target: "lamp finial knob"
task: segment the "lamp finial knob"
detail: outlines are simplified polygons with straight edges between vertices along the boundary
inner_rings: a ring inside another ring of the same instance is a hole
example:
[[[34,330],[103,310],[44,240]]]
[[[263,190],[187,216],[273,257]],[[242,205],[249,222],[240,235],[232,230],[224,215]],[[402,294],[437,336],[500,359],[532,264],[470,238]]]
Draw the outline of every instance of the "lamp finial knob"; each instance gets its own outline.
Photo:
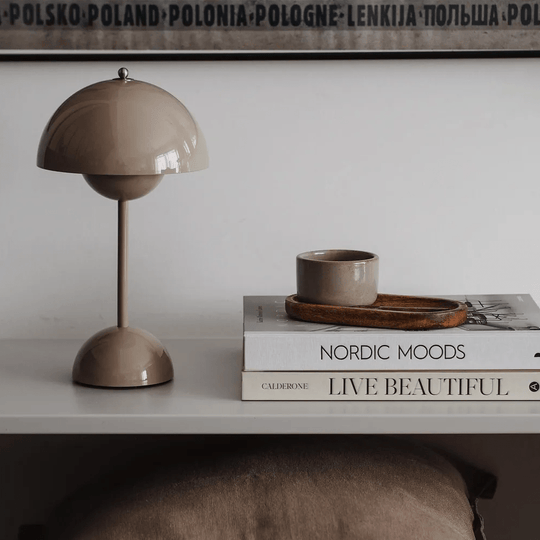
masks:
[[[118,74],[119,78],[123,80],[127,80],[129,73],[128,69],[124,67],[123,67],[118,70]]]

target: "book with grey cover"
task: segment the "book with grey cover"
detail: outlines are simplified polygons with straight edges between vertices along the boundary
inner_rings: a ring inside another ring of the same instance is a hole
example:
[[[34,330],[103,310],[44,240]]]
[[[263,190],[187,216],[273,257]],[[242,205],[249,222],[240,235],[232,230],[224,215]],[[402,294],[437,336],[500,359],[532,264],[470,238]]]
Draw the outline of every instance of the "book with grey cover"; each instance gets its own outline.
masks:
[[[511,371],[499,370],[495,371],[404,371],[314,372],[302,371],[292,372],[246,371],[242,372],[242,400],[283,401],[425,401],[540,401],[540,371],[516,370]]]
[[[540,370],[540,309],[529,294],[507,295],[487,295],[445,296],[444,298],[463,301],[468,305],[467,322],[459,327],[437,330],[416,331],[328,325],[304,322],[289,318],[285,311],[285,296],[244,296],[244,371],[370,371],[391,370],[396,371],[419,370]]]

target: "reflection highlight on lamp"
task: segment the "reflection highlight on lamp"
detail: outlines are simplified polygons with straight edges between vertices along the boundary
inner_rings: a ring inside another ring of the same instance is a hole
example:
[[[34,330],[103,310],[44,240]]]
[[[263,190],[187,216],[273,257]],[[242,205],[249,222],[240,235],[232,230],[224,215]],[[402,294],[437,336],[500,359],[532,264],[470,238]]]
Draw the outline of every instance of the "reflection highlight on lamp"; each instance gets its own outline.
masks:
[[[160,174],[164,173],[168,171],[180,172],[181,168],[180,157],[178,151],[174,149],[167,152],[156,157],[156,174]],[[192,155],[188,148],[185,154]],[[186,147],[186,143],[184,141],[184,147]]]

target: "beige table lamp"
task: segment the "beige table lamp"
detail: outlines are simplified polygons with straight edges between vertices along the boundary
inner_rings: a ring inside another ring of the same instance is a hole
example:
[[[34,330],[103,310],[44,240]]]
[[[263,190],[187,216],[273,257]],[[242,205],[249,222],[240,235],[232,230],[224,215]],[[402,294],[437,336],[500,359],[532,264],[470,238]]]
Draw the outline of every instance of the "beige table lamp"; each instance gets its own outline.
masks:
[[[37,164],[40,168],[56,171],[82,174],[89,185],[101,195],[118,201],[118,325],[103,330],[91,337],[81,348],[75,360],[73,371],[73,381],[87,385],[105,387],[135,387],[159,384],[173,379],[173,367],[167,351],[153,335],[141,329],[129,327],[127,309],[127,237],[128,201],[146,195],[157,186],[165,174],[197,171],[208,167],[208,156],[204,137],[198,125],[184,105],[173,96],[159,87],[128,78],[128,69],[120,68],[119,78],[97,83],[82,89],[70,97],[58,108],[45,128],[39,144]]]

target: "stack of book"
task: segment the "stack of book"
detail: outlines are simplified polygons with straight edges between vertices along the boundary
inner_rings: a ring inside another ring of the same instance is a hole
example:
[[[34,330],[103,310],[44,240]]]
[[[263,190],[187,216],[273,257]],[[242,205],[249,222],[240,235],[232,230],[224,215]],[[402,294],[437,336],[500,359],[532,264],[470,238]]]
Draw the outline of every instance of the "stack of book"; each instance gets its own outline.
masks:
[[[440,330],[410,331],[317,324],[290,319],[285,312],[285,296],[244,297],[244,365],[242,375],[242,400],[540,400],[540,310],[529,294],[517,295],[502,295],[450,296],[446,298],[464,301],[468,307],[467,322],[459,327]]]

